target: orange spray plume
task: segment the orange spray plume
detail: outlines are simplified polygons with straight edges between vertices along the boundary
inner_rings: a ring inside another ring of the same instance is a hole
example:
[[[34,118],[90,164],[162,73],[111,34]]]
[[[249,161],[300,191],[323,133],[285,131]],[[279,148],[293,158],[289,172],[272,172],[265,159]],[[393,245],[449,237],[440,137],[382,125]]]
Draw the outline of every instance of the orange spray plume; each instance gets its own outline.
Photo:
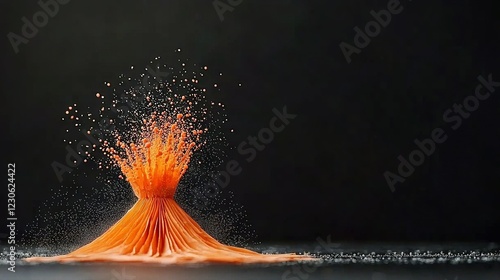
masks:
[[[175,191],[180,179],[187,170],[190,157],[197,144],[201,130],[192,130],[183,122],[184,116],[180,114],[175,119],[154,115],[149,121],[145,121],[138,142],[127,144],[117,137],[116,148],[105,147],[106,154],[111,157],[126,177],[138,199],[131,209],[115,224],[102,235],[90,243],[66,255],[51,257],[36,257],[25,259],[30,262],[69,262],[73,261],[96,262],[112,261],[131,262],[173,263],[177,264],[199,262],[247,263],[262,262],[277,262],[297,260],[308,260],[313,259],[306,255],[284,254],[262,254],[246,249],[221,244],[202,229],[173,199]]]

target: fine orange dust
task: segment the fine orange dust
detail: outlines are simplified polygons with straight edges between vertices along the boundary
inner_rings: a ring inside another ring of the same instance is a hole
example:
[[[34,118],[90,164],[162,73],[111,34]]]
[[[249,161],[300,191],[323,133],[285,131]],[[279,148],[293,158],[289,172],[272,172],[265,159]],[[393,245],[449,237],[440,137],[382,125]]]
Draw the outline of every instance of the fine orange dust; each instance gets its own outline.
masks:
[[[264,263],[315,259],[307,255],[285,254],[262,254],[247,249],[221,244],[202,229],[174,200],[174,195],[180,179],[187,170],[192,153],[201,146],[197,142],[203,130],[190,130],[184,121],[188,116],[180,114],[173,118],[160,114],[153,114],[149,120],[143,120],[140,135],[135,142],[126,143],[117,135],[115,148],[108,144],[105,150],[106,154],[118,165],[133,189],[138,200],[124,216],[94,241],[66,255],[50,257],[33,257],[25,260],[29,262],[135,262],[170,264],[180,264],[202,262],[232,263],[236,264],[251,263]]]

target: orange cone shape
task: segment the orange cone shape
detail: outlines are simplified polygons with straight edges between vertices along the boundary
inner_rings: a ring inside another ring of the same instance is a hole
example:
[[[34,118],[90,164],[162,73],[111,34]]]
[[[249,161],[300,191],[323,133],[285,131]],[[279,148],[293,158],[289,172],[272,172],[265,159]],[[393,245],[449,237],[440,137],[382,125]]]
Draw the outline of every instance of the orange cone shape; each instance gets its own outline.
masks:
[[[276,262],[313,259],[306,255],[284,254],[262,254],[246,249],[221,244],[202,229],[173,199],[176,188],[182,175],[186,172],[191,154],[195,144],[191,139],[202,131],[192,131],[189,135],[176,124],[165,123],[159,126],[156,121],[152,121],[142,134],[142,141],[138,144],[126,144],[118,140],[117,144],[121,152],[111,148],[106,148],[107,153],[115,160],[131,185],[138,199],[134,206],[115,224],[102,235],[90,243],[66,255],[51,257],[33,257],[25,260],[29,262],[72,262],[76,261],[89,262],[145,262],[171,264],[177,264],[201,262],[241,263]],[[177,123],[184,117],[179,114]]]

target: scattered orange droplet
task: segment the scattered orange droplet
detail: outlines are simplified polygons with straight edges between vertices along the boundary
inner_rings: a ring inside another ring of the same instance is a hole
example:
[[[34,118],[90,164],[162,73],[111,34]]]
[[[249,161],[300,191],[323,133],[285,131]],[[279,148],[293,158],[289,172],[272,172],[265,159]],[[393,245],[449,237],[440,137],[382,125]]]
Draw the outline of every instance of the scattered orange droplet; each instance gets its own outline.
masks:
[[[105,140],[99,148],[123,173],[117,178],[127,180],[137,198],[136,202],[124,216],[100,236],[91,242],[65,255],[50,257],[36,257],[24,259],[28,262],[69,262],[73,261],[90,262],[143,262],[167,264],[179,264],[203,262],[233,263],[231,264],[281,262],[299,260],[314,260],[309,255],[281,254],[262,254],[247,249],[226,245],[219,242],[202,229],[199,224],[188,215],[174,199],[174,195],[181,179],[188,169],[192,154],[205,142],[199,135],[207,132],[208,128],[199,128],[197,115],[191,116],[191,107],[187,107],[183,113],[154,113],[148,118],[140,121],[135,135],[129,138],[116,136],[113,144]],[[109,169],[113,166],[99,163],[98,169]],[[187,96],[181,96],[181,100],[185,100]],[[73,108],[69,107],[68,115]],[[101,97],[100,92],[95,97]],[[109,87],[111,83],[104,83]],[[209,68],[204,66],[204,71]]]

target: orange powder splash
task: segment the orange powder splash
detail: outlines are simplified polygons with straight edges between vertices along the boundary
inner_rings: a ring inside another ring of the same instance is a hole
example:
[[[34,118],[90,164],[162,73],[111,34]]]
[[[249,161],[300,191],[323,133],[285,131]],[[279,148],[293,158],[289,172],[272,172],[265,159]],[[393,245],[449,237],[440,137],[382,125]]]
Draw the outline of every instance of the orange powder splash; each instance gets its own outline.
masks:
[[[150,120],[144,121],[140,135],[136,142],[128,144],[117,137],[116,148],[110,147],[105,148],[106,153],[120,168],[138,199],[131,209],[121,219],[94,241],[66,255],[51,257],[36,257],[25,259],[29,262],[72,262],[76,261],[87,262],[141,262],[171,264],[179,264],[199,262],[241,263],[278,262],[300,260],[312,260],[311,256],[290,254],[262,254],[246,249],[221,244],[202,229],[174,200],[176,188],[181,178],[186,171],[193,151],[200,147],[197,143],[202,130],[189,130],[184,121],[185,116],[180,114],[175,118],[153,115]]]

